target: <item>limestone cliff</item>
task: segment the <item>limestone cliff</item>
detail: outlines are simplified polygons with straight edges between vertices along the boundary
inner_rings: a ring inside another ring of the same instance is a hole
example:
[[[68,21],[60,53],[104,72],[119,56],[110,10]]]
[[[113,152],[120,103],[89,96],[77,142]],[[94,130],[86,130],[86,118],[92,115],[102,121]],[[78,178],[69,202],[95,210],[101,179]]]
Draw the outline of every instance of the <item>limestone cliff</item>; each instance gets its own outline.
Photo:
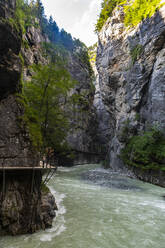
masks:
[[[72,76],[78,83],[71,94],[78,94],[80,98],[79,104],[75,104],[75,105],[71,111],[70,116],[71,125],[71,129],[69,132],[67,139],[70,145],[74,152],[73,164],[97,163],[99,161],[101,153],[99,141],[96,134],[96,130],[98,129],[98,122],[97,118],[96,109],[93,104],[95,91],[94,88],[92,75],[90,75],[89,67],[85,66],[83,62],[75,56],[77,52],[76,52],[70,56],[68,62],[68,68]]]
[[[129,29],[125,27],[123,22],[124,16],[123,8],[121,7],[114,10],[111,17],[109,18],[99,34],[99,39],[97,55],[97,68],[99,76],[99,83],[101,99],[109,115],[110,126],[109,133],[109,144],[108,163],[111,168],[118,170],[125,170],[126,166],[121,159],[121,149],[125,146],[126,142],[122,135],[125,125],[129,125],[127,135],[128,137],[139,133],[147,129],[148,126],[153,126],[157,123],[162,130],[165,128],[165,75],[164,77],[165,69],[165,5],[151,17],[143,21],[136,27]],[[137,176],[146,181],[165,186],[165,176],[163,171],[143,170],[136,168],[131,168]]]
[[[32,165],[35,160],[35,156],[33,152],[30,147],[30,143],[26,131],[21,129],[18,125],[18,118],[23,112],[16,100],[15,93],[18,92],[22,66],[21,67],[21,62],[19,57],[19,53],[21,49],[21,35],[8,21],[9,15],[12,16],[13,12],[12,6],[15,7],[15,1],[5,1],[6,5],[2,1],[0,6],[1,10],[0,29],[0,35],[1,39],[0,46],[0,54],[1,58],[0,65],[0,73],[1,77],[0,88],[1,86],[0,95],[0,114],[1,118],[0,125],[0,162],[1,166],[3,163],[7,166],[15,166],[20,164],[25,167],[27,164]],[[9,12],[8,10],[9,5]]]
[[[27,132],[26,128],[20,125],[20,118],[23,114],[24,111],[22,107],[18,102],[15,95],[20,91],[21,87],[20,82],[22,70],[22,63],[20,55],[22,44],[22,35],[21,30],[18,29],[11,23],[9,18],[13,18],[16,5],[16,0],[2,0],[0,3],[0,67],[0,119],[0,167],[21,167],[38,166],[38,156],[31,145],[28,132]],[[42,228],[50,227],[54,216],[56,207],[53,196],[49,193],[45,194],[41,189],[41,184],[42,176],[40,172],[36,172],[34,175],[34,184],[31,189],[32,176],[32,172],[22,171],[24,170],[7,172],[5,176],[5,183],[3,186],[4,178],[1,169],[0,174],[0,234],[18,234],[30,232],[34,232]]]

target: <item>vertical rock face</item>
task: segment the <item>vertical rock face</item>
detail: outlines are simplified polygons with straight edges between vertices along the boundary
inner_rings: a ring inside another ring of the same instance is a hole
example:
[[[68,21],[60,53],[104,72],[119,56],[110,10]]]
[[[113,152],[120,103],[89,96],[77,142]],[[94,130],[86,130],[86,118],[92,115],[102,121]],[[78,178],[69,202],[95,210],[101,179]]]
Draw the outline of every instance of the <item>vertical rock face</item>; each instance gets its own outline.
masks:
[[[0,114],[1,118],[0,123],[0,163],[2,167],[3,163],[6,166],[27,166],[32,165],[36,161],[36,157],[33,152],[31,147],[27,132],[19,126],[19,118],[23,115],[23,111],[17,102],[15,94],[19,91],[19,83],[22,69],[21,62],[19,55],[21,48],[21,44],[22,36],[10,23],[7,18],[13,14],[15,6],[15,1],[4,1],[2,4],[0,1],[0,8],[3,15],[0,19],[0,58],[1,56],[0,65],[0,79],[1,77],[0,86]]]
[[[76,57],[76,51],[75,54],[70,53],[68,59],[68,69],[71,74],[72,78],[74,78],[78,83],[70,94],[78,94],[81,98],[79,104],[75,104],[75,105],[71,110],[70,115],[71,129],[68,134],[67,140],[74,153],[74,157],[70,164],[75,164],[96,163],[99,161],[101,152],[100,148],[100,144],[98,139],[96,130],[98,129],[98,122],[97,118],[96,109],[93,104],[94,98],[94,88],[91,75],[88,66],[83,63],[77,55]],[[66,161],[66,165],[69,163]]]
[[[31,144],[28,133],[25,128],[20,126],[20,119],[23,114],[23,110],[16,98],[16,94],[19,92],[20,88],[19,84],[22,70],[21,60],[19,56],[21,49],[22,34],[13,27],[8,18],[13,16],[15,10],[16,2],[15,0],[1,0],[0,3],[0,70],[0,167],[26,167],[38,165],[38,157],[31,146]],[[5,234],[18,234],[30,232],[33,232],[42,228],[50,227],[55,214],[54,210],[56,209],[54,198],[50,193],[41,192],[41,183],[42,177],[41,173],[36,172],[34,176],[34,183],[31,189],[33,172],[23,171],[13,171],[10,173],[6,173],[5,180],[5,187],[3,186],[4,178],[1,169],[0,174],[0,235]],[[35,58],[35,52],[31,57]]]
[[[13,17],[14,11],[16,7],[16,0],[0,0],[0,6],[1,4],[0,11],[0,16],[3,18],[8,18]]]
[[[0,184],[0,235],[12,234],[13,235],[32,233],[38,230],[47,228],[52,226],[52,220],[55,216],[55,210],[57,210],[57,207],[55,203],[54,197],[48,192],[41,191],[41,176],[40,172],[36,172],[34,178],[34,184],[32,189],[32,177],[31,172],[26,171],[16,172],[13,171],[6,174],[5,194],[1,193],[3,192],[2,184]],[[0,177],[1,183],[3,179],[0,173]]]
[[[112,168],[117,169],[123,169],[126,168],[120,158],[120,151],[125,145],[125,141],[122,134],[124,126],[129,122],[129,131],[128,136],[136,134],[141,130],[145,130],[148,126],[152,126],[158,123],[162,129],[165,127],[165,74],[165,5],[151,18],[144,21],[135,28],[129,30],[125,28],[123,22],[124,14],[122,8],[115,9],[111,18],[109,18],[99,34],[99,42],[97,56],[97,68],[99,75],[100,94],[105,107],[109,114],[110,122],[110,142],[109,163]]]
[[[97,132],[96,130],[97,135],[97,139],[99,143],[102,148],[101,150],[102,154],[102,158],[105,159],[106,164],[104,165],[107,165],[107,156],[109,149],[110,133],[111,121],[109,112],[107,111],[102,99],[101,90],[100,84],[99,75],[96,68],[94,68],[95,76],[95,92],[93,104],[95,108],[96,112],[96,118],[98,121]]]

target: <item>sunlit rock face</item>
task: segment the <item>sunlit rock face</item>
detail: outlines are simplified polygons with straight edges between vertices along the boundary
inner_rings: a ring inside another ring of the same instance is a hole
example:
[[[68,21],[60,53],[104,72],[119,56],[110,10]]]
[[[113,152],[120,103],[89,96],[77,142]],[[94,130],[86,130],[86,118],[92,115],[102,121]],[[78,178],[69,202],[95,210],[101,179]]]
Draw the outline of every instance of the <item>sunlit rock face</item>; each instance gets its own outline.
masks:
[[[106,23],[99,34],[99,41],[97,55],[97,68],[99,76],[99,84],[101,97],[104,105],[110,116],[110,128],[109,133],[110,137],[109,158],[109,166],[115,169],[123,169],[126,168],[120,158],[120,151],[125,145],[125,141],[122,136],[123,127],[129,123],[129,131],[128,136],[136,134],[141,130],[145,130],[148,126],[152,126],[158,123],[162,130],[165,126],[165,53],[165,5],[151,18],[149,18],[139,24],[136,28],[130,29],[125,28],[123,22],[124,14],[122,8],[114,10],[112,17],[108,19]]]

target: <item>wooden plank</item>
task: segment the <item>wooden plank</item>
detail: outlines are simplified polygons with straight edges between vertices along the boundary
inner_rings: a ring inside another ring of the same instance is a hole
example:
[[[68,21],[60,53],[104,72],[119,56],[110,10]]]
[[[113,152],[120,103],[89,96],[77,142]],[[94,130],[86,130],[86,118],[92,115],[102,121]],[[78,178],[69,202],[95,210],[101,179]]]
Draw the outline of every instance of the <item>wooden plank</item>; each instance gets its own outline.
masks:
[[[57,167],[49,167],[45,168],[39,167],[0,167],[0,170],[50,170],[55,169],[56,171]]]
[[[3,191],[2,189],[3,193],[2,191],[3,196],[2,194],[3,198],[4,200],[5,194],[5,186],[6,182],[5,178],[6,180],[5,175],[5,170],[3,170]]]

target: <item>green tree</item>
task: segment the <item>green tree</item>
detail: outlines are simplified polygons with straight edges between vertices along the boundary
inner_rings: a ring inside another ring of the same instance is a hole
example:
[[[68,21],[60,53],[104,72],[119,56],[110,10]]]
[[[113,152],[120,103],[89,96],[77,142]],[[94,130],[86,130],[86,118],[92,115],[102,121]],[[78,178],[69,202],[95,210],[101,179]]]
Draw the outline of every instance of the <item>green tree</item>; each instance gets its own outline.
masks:
[[[145,132],[127,139],[126,147],[122,149],[121,154],[121,158],[123,159],[124,163],[130,166],[140,167],[142,169],[152,169],[165,170],[165,134],[160,130],[155,127],[154,127],[150,130]]]
[[[114,9],[117,5],[123,3],[123,1],[126,2],[123,0],[103,0],[103,1],[101,5],[101,12],[99,17],[97,21],[97,23],[95,27],[95,32],[99,32],[102,28],[107,19],[111,16]]]
[[[31,26],[35,26],[39,23],[36,23],[36,5],[32,0],[29,5],[28,0],[17,0],[16,3],[16,8],[15,15],[14,19],[10,18],[10,22],[11,21],[16,25],[17,29],[21,29],[23,33],[27,33],[26,32],[27,27]]]
[[[124,11],[125,15],[124,20],[124,24],[127,26],[135,26],[148,17],[150,18],[154,13],[164,5],[163,1],[159,0],[110,0],[103,0],[102,4],[101,5],[101,12],[97,21],[95,28],[95,32],[100,32],[105,23],[110,16],[112,16],[112,13],[116,6],[121,5],[124,7]]]
[[[33,144],[39,152],[45,153],[48,148],[52,149],[57,153],[61,152],[62,150],[66,148],[66,144],[65,139],[69,126],[67,115],[64,109],[64,105],[65,101],[69,98],[68,93],[75,83],[71,78],[67,70],[59,62],[58,64],[40,65],[32,65],[32,71],[33,75],[30,81],[24,83],[23,91],[25,106],[25,113],[23,118],[29,129],[31,139]]]
[[[66,49],[71,50],[74,48],[74,44],[71,34],[66,32],[63,28],[60,33],[60,41]]]
[[[47,34],[51,42],[56,43],[59,41],[59,33],[60,35],[59,31],[59,28],[56,23],[53,19],[51,15],[48,22],[48,27]]]
[[[132,1],[130,5],[128,5],[124,6],[125,14],[125,18],[124,22],[126,26],[135,26],[141,22],[141,21],[146,19],[147,17],[151,18],[154,13],[164,5],[163,1],[159,0],[134,0],[136,1]]]

